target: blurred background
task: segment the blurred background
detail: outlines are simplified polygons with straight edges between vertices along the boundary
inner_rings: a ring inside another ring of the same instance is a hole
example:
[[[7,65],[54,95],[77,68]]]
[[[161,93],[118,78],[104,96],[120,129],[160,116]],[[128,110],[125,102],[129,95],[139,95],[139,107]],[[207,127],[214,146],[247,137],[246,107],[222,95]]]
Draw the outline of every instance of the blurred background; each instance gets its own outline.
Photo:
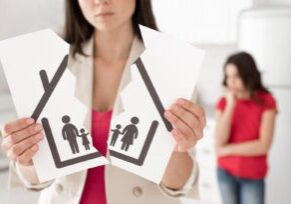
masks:
[[[266,181],[267,185],[266,198],[267,204],[272,204],[276,203],[287,204],[291,203],[291,114],[291,0],[165,0],[153,0],[154,10],[160,30],[188,42],[205,50],[206,56],[198,85],[198,100],[206,109],[208,122],[204,139],[197,144],[197,157],[200,167],[200,177],[199,188],[201,196],[198,203],[220,204],[221,200],[215,173],[216,162],[213,144],[213,135],[215,123],[214,116],[214,105],[223,93],[221,84],[222,78],[222,67],[227,56],[239,50],[244,50],[249,52],[254,56],[263,75],[264,82],[277,99],[279,110],[274,141],[269,158],[270,170]],[[24,1],[10,0],[0,0],[0,40],[26,33],[46,28],[51,28],[61,35],[64,18],[63,1],[57,0],[28,0]],[[39,194],[26,191],[21,188],[8,191],[7,187],[8,173],[8,162],[0,152],[0,203],[35,203]],[[7,84],[0,64],[0,126],[16,117],[12,101]],[[185,199],[185,204],[194,202]]]

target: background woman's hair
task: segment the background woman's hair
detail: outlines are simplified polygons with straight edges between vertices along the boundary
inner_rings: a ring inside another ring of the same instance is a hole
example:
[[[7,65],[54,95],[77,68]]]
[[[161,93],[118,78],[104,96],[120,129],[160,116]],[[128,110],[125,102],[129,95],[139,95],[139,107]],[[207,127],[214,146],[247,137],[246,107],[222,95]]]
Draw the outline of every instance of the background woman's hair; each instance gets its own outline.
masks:
[[[261,77],[261,75],[258,69],[255,61],[253,57],[249,54],[245,52],[239,52],[228,57],[228,58],[225,63],[224,68],[224,75],[223,84],[226,88],[227,84],[226,82],[227,80],[226,71],[226,67],[228,64],[232,64],[236,66],[239,74],[242,80],[244,85],[248,91],[250,91],[253,97],[256,91],[260,91],[269,92],[267,88],[263,85]]]
[[[84,17],[78,2],[77,0],[66,0],[66,15],[64,35],[66,41],[72,45],[73,57],[77,53],[85,55],[82,49],[82,43],[90,39],[94,31],[94,28]],[[136,8],[132,18],[134,32],[140,40],[141,38],[141,34],[139,29],[138,24],[140,24],[155,30],[159,30],[158,29],[152,9],[151,0],[136,0]]]

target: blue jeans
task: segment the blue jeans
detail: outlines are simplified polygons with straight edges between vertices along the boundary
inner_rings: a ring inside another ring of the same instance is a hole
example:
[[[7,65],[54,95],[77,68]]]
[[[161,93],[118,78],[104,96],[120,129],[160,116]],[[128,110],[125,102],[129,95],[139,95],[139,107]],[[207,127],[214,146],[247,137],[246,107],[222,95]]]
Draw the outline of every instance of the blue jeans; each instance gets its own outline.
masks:
[[[217,168],[217,173],[219,186],[223,202],[223,204],[264,204],[265,183],[264,179],[258,180],[250,179],[246,179],[231,175],[230,173],[223,169],[219,168]]]

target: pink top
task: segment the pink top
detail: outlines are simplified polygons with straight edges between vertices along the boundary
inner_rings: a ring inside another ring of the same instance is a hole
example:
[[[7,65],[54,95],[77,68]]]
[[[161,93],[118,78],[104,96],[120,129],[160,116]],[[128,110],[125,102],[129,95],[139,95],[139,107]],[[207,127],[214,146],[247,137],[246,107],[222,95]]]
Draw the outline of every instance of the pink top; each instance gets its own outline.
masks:
[[[88,171],[85,185],[81,199],[80,204],[106,204],[105,178],[105,166],[100,166],[98,167],[89,169]],[[92,112],[92,132],[91,130],[93,142],[94,147],[98,149],[102,155],[106,155],[107,149],[107,142],[111,119],[112,111],[102,112],[98,112],[94,110]]]

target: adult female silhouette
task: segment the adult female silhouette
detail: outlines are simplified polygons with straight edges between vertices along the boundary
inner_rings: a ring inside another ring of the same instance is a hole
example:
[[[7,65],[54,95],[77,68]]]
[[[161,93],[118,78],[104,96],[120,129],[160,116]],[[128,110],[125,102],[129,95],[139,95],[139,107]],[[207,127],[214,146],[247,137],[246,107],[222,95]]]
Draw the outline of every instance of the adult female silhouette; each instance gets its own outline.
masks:
[[[135,138],[136,139],[138,136],[138,130],[136,126],[137,123],[138,125],[139,119],[136,117],[131,118],[131,124],[126,126],[123,131],[122,134],[124,135],[122,139],[121,138],[122,144],[122,145],[121,149],[127,151],[128,151],[129,148],[131,144],[132,146]]]

